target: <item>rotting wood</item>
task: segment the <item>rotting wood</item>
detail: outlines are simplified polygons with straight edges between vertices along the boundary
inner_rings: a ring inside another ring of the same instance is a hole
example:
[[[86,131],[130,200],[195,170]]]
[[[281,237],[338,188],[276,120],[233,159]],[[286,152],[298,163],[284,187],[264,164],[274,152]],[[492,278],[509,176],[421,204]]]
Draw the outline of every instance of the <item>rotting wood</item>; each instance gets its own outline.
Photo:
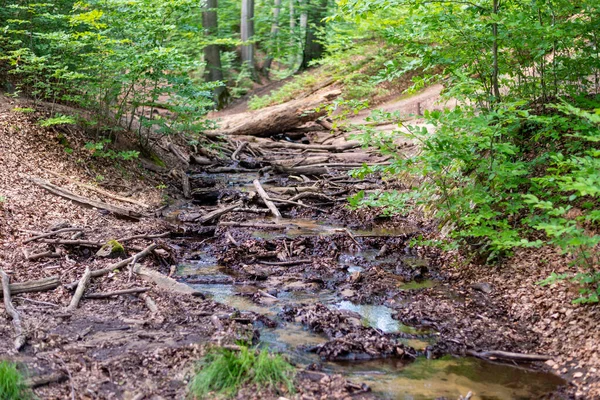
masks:
[[[9,315],[11,317],[14,330],[15,331],[14,348],[17,352],[25,345],[26,340],[26,336],[22,328],[21,320],[19,314],[12,304],[11,297],[10,280],[8,276],[4,270],[0,270],[0,275],[2,282],[2,287],[4,304],[6,311]]]
[[[77,195],[61,187],[54,185],[43,179],[35,177],[29,177],[29,180],[35,184],[56,195],[73,201],[80,204],[105,210],[122,217],[132,219],[138,219],[142,216],[137,212],[121,207],[112,205],[101,201],[94,200]]]
[[[196,296],[205,297],[201,293],[187,285],[176,281],[176,280],[151,269],[144,267],[140,264],[135,264],[133,267],[133,272],[137,274],[145,280],[154,284],[163,289],[182,294],[190,294]]]
[[[152,298],[146,293],[139,294],[139,298],[143,300],[146,306],[152,314],[155,314],[159,312],[158,307]]]
[[[108,267],[97,270],[91,271],[91,277],[95,278],[101,276],[105,275],[113,271],[124,267],[128,265],[135,260],[139,261],[144,257],[145,257],[157,248],[157,244],[152,244],[133,256],[113,264]],[[79,281],[68,284],[64,286],[71,290],[78,286]]]
[[[147,208],[151,207],[144,203],[130,198],[119,196],[94,186],[82,183],[76,180],[50,170],[44,169],[44,171],[49,173],[59,178],[64,179],[76,185],[98,193],[113,199],[123,202],[125,202]]]
[[[322,93],[317,93],[309,97],[295,100],[286,103],[264,108],[256,112],[248,112],[232,115],[222,119],[219,123],[220,129],[204,133],[208,137],[216,137],[224,135],[237,135],[260,136],[266,137],[285,132],[306,122],[314,120],[324,115],[326,111],[324,105],[329,103],[341,94],[341,91],[336,89],[327,91]],[[320,111],[315,111],[316,107],[320,107]]]
[[[60,280],[59,276],[51,276],[51,277],[23,282],[15,283],[10,283],[10,291],[12,295],[23,293],[40,292],[46,291],[53,290],[60,286]],[[0,289],[0,294],[3,294],[3,289]]]
[[[269,209],[276,219],[278,219],[282,217],[281,213],[279,211],[275,205],[269,198],[269,197],[262,186],[259,180],[257,179],[253,181],[253,184],[257,191],[260,196],[265,204]]]
[[[68,307],[66,308],[66,312],[70,312],[74,311],[78,307],[82,297],[92,277],[91,271],[89,267],[86,267],[85,271],[82,277],[79,281],[75,292]]]
[[[103,299],[122,295],[143,293],[152,289],[148,287],[141,287],[139,288],[133,288],[127,289],[108,292],[92,293],[84,296],[84,298],[89,299]]]
[[[552,359],[552,356],[533,354],[527,354],[493,350],[477,352],[472,350],[467,350],[466,354],[476,357],[484,359],[502,359],[507,360],[528,362],[543,361],[547,361]]]
[[[201,216],[194,219],[194,221],[202,224],[206,223],[227,213],[230,212],[244,204],[241,202],[237,202],[227,206],[213,211]]]
[[[71,228],[66,228],[41,234],[25,240],[22,244],[27,244],[33,241],[44,238],[57,235],[62,233],[71,232],[79,232],[83,231],[83,228],[79,228],[73,227]]]
[[[216,162],[214,162],[210,159],[206,157],[196,155],[192,155],[191,158],[191,159],[195,164],[207,166],[208,165],[212,165]]]

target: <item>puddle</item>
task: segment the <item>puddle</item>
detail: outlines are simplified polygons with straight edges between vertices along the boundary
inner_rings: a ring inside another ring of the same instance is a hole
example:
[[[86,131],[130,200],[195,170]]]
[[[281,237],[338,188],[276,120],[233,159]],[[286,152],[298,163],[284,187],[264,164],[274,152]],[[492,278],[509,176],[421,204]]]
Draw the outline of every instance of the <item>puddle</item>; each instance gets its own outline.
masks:
[[[347,310],[355,312],[361,315],[364,323],[369,326],[379,329],[386,333],[393,333],[401,331],[402,325],[399,321],[393,319],[391,315],[395,312],[388,307],[381,305],[358,305],[348,301],[342,301],[337,304],[334,307],[341,310]]]
[[[551,374],[533,371],[507,365],[490,363],[474,358],[462,358],[447,357],[436,360],[418,359],[414,362],[405,364],[396,360],[378,360],[363,362],[327,364],[327,368],[336,372],[342,372],[357,382],[362,381],[368,384],[380,398],[387,399],[425,400],[442,397],[453,399],[465,396],[470,390],[473,394],[472,400],[497,400],[534,399],[554,390],[565,382],[560,378]]]

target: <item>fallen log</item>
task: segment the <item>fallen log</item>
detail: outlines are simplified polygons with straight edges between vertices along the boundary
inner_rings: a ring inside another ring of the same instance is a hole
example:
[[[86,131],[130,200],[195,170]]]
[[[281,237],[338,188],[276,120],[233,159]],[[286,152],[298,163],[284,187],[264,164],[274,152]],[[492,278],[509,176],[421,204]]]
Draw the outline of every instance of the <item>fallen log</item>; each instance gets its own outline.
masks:
[[[60,285],[60,280],[59,276],[51,276],[51,277],[23,282],[10,284],[10,293],[14,295],[22,293],[39,292],[47,291],[55,289]],[[3,289],[0,289],[0,294],[3,294]]]
[[[328,104],[342,93],[338,90],[331,90],[323,93],[317,93],[309,97],[295,100],[282,104],[264,108],[258,111],[236,114],[226,117],[219,122],[220,128],[210,132],[204,133],[209,137],[217,137],[221,135],[238,135],[259,136],[266,137],[285,132],[306,122],[313,121],[322,116],[326,113],[325,107],[321,106]],[[320,111],[315,111],[316,108],[320,108]]]
[[[494,350],[478,352],[471,350],[467,350],[467,355],[473,356],[478,358],[487,359],[499,359],[525,362],[546,361],[553,359],[551,356],[543,355],[518,353]]]
[[[361,144],[357,142],[348,142],[342,145],[333,145],[311,144],[294,143],[286,142],[270,142],[266,143],[261,143],[258,147],[267,148],[284,148],[288,149],[311,150],[317,150],[333,152],[341,152],[352,149],[361,147]]]
[[[56,195],[70,200],[80,204],[108,211],[118,216],[130,219],[139,219],[142,215],[134,211],[109,204],[104,202],[91,199],[80,196],[40,178],[32,177],[28,178],[35,184]]]
[[[200,292],[185,284],[176,281],[176,280],[151,269],[144,267],[140,264],[135,264],[133,267],[133,272],[140,276],[143,279],[154,284],[163,289],[182,294],[190,294],[196,296],[205,297]]]
[[[21,322],[19,314],[12,304],[11,297],[10,281],[8,275],[2,270],[0,270],[0,275],[2,282],[3,296],[4,304],[6,311],[11,318],[15,333],[14,347],[17,352],[23,347],[26,341],[26,336],[22,328]]]
[[[92,293],[85,296],[86,299],[103,299],[112,297],[117,296],[129,294],[137,294],[147,292],[152,288],[146,287],[142,287],[140,288],[133,288],[108,292]]]

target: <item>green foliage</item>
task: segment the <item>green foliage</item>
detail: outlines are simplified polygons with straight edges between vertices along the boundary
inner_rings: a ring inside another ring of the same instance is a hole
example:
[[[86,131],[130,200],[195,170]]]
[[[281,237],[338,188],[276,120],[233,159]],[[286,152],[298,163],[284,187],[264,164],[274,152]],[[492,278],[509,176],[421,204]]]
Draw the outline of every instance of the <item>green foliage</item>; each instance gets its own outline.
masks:
[[[494,262],[522,247],[557,246],[570,255],[576,273],[571,275],[582,288],[580,302],[598,302],[600,238],[600,99],[589,94],[598,92],[597,33],[600,10],[593,1],[567,2],[514,1],[501,3],[496,9],[491,1],[456,2],[449,1],[341,0],[337,23],[357,26],[355,37],[366,29],[394,49],[393,56],[383,63],[373,82],[393,81],[415,71],[421,72],[413,81],[412,92],[436,81],[445,85],[445,97],[454,99],[458,107],[441,111],[424,111],[427,125],[411,126],[402,123],[403,116],[381,112],[375,113],[357,138],[364,144],[378,147],[382,153],[391,157],[391,165],[365,168],[355,172],[356,177],[376,172],[405,181],[413,193],[360,195],[351,200],[351,206],[387,207],[391,213],[403,213],[409,204],[435,217],[442,227],[451,227],[448,240],[480,255],[483,261]],[[394,132],[379,132],[371,124],[382,120],[397,122],[401,129]],[[421,151],[407,156],[397,145],[401,137],[419,145]],[[337,47],[342,50],[353,44],[337,38]],[[352,109],[342,102],[338,106]]]
[[[59,125],[71,124],[75,124],[77,122],[76,121],[73,117],[59,114],[56,115],[56,116],[39,121],[39,125],[42,127],[49,127]]]
[[[281,355],[270,354],[267,350],[258,351],[242,346],[239,351],[224,349],[214,349],[210,351],[199,365],[199,369],[191,381],[189,389],[190,397],[195,399],[214,398],[213,392],[225,397],[234,397],[239,389],[245,384],[253,384],[260,388],[266,387],[278,391],[282,389],[289,393],[294,391],[293,379],[294,369]]]
[[[126,151],[116,151],[107,147],[111,144],[111,139],[104,139],[98,142],[90,142],[86,143],[85,148],[91,152],[94,157],[108,158],[113,159],[119,159],[127,161],[133,159],[137,158],[139,155],[139,151],[132,150]]]
[[[17,368],[16,364],[6,361],[0,361],[0,398],[4,400],[25,400],[33,398],[31,391],[26,387],[23,375]]]

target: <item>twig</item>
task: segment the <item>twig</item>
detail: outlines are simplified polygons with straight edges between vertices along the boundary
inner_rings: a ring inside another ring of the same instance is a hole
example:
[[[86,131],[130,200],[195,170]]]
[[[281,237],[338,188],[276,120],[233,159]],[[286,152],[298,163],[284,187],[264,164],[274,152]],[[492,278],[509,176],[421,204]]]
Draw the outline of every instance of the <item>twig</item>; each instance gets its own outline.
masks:
[[[273,262],[261,261],[260,264],[262,264],[272,266],[289,266],[303,264],[311,263],[313,261],[309,259],[302,259],[300,260],[289,261]]]
[[[234,239],[230,232],[226,232],[225,235],[228,241],[234,245],[234,246],[239,247],[239,243]]]
[[[17,352],[23,347],[26,341],[26,336],[23,331],[19,314],[12,304],[11,298],[10,281],[8,275],[2,270],[0,270],[0,274],[2,282],[4,304],[7,312],[12,319],[12,323],[15,331],[14,347]]]
[[[130,236],[125,237],[117,239],[118,243],[123,243],[129,241],[139,239],[149,239],[162,238],[166,237],[170,235],[170,232],[164,232],[166,233],[156,234],[141,234]]]
[[[237,202],[233,204],[213,211],[209,213],[199,217],[193,220],[202,223],[203,224],[234,210],[235,209],[239,207],[244,203],[241,202]]]
[[[75,310],[78,306],[81,299],[91,279],[92,275],[91,271],[87,266],[85,271],[77,286],[75,293],[72,298],[70,303],[66,310],[67,312],[71,312]]]

